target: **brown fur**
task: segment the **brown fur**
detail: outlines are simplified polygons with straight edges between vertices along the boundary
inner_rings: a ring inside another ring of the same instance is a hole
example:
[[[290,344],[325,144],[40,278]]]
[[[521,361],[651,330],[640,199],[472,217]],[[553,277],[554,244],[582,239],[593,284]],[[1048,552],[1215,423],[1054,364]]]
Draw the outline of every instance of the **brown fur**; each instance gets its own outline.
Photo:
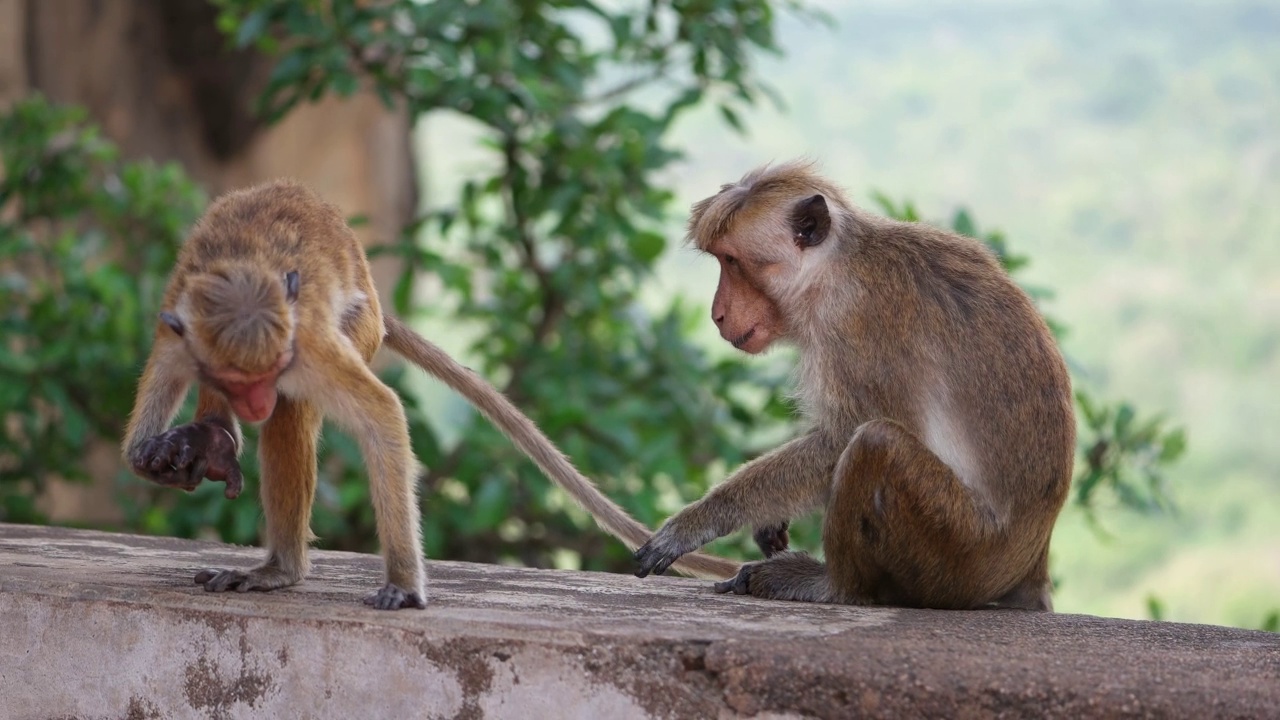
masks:
[[[1055,343],[1033,305],[982,243],[925,225],[892,221],[860,210],[805,164],[760,169],[695,205],[689,226],[693,244],[718,258],[722,269],[712,314],[725,339],[759,353],[778,340],[799,347],[798,398],[812,428],[801,437],[746,466],[673,518],[637,553],[641,575],[744,524],[764,529],[765,538],[796,515],[824,506],[824,564],[798,553],[780,553],[749,566],[716,589],[782,599],[955,608],[998,604],[1050,610],[1047,552],[1052,527],[1069,489],[1074,450],[1074,427],[1069,380]]]
[[[377,524],[387,568],[387,586],[367,601],[382,609],[425,605],[425,578],[416,495],[417,462],[412,453],[403,406],[396,394],[376,377],[367,364],[383,342],[469,399],[603,526],[634,549],[650,532],[601,494],[537,428],[501,394],[439,349],[381,310],[362,249],[336,209],[296,183],[277,182],[225,195],[211,206],[182,249],[165,295],[165,322],[159,325],[124,443],[124,456],[136,472],[158,482],[191,490],[204,477],[227,482],[228,498],[239,493],[237,410],[254,391],[272,403],[261,431],[260,454],[268,555],[266,563],[249,571],[206,570],[196,577],[208,590],[267,590],[294,584],[306,576],[310,513],[316,487],[316,439],[325,415],[355,435],[368,467]],[[698,575],[727,578],[739,569],[735,562],[692,554],[681,567]],[[195,422],[165,432],[191,382],[202,382]],[[297,298],[288,298],[284,278],[294,270],[298,273]]]
[[[192,328],[202,346],[209,350],[209,364],[219,367],[233,367],[252,373],[265,372],[285,348],[290,339],[292,329],[288,321],[288,311],[280,278],[258,266],[241,263],[228,264],[194,276],[188,281],[187,294],[195,321]]]

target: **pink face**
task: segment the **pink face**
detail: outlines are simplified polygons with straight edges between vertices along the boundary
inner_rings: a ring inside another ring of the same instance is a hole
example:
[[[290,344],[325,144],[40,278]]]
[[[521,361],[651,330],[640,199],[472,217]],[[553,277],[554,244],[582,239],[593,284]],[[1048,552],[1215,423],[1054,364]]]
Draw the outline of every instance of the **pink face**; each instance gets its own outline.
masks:
[[[712,318],[719,330],[722,338],[741,350],[750,354],[762,352],[783,333],[784,328],[781,315],[773,301],[760,289],[759,284],[770,269],[744,259],[735,254],[734,242],[722,241],[710,250],[720,263],[721,271],[712,306]]]
[[[805,254],[822,245],[832,230],[832,215],[825,196],[814,189],[804,169],[782,168],[770,178],[769,187],[752,205],[750,194],[743,196],[744,186],[723,186],[720,194],[695,204],[690,228],[696,233],[700,249],[716,258],[721,269],[712,307],[712,318],[724,339],[745,352],[755,354],[767,349],[774,341],[787,337],[791,330],[779,304],[779,288],[795,287],[798,273],[804,272]]]
[[[188,337],[186,321],[176,313],[168,310],[159,312],[158,319],[179,338],[186,338],[187,348],[197,365],[201,381],[217,389],[226,398],[235,414],[243,421],[252,423],[263,422],[272,415],[277,399],[277,385],[279,377],[292,362],[294,355],[291,347],[280,353],[275,363],[264,372],[247,372],[230,365],[219,367],[209,361],[210,351]],[[297,300],[299,289],[299,276],[297,271],[290,271],[283,276],[285,299],[290,305]],[[202,342],[221,342],[216,333],[213,338],[203,337]],[[290,342],[292,342],[292,316],[290,316]],[[218,281],[223,284],[229,282],[224,276]]]

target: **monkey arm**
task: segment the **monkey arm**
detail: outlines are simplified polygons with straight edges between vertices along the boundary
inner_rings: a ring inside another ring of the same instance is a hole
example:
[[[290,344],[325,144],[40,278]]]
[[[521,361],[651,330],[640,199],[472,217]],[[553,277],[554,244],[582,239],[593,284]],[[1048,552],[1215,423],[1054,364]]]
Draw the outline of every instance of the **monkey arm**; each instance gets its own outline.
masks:
[[[702,528],[703,533],[714,533],[701,544],[730,533],[746,525],[757,527],[778,525],[824,504],[830,491],[831,481],[841,450],[824,432],[815,430],[794,439],[769,453],[746,464],[702,498],[670,520],[669,525],[678,519],[689,528]]]
[[[173,343],[158,340],[139,385],[138,398],[124,442],[125,460],[136,474],[160,484],[191,491],[205,478],[226,483],[225,496],[231,498],[238,496],[243,488],[243,479],[238,462],[239,430],[225,400],[215,392],[201,386],[196,415],[198,421],[167,430],[178,410],[191,382],[189,375],[181,371],[185,364],[172,361]]]
[[[679,557],[745,525],[775,527],[824,503],[830,491],[831,479],[842,448],[825,432],[814,430],[745,465],[701,499],[674,516],[634,554],[638,563],[637,575],[643,577],[651,572],[662,573]]]
[[[145,477],[153,477],[148,464],[143,462],[138,450],[147,440],[166,430],[177,413],[193,379],[190,373],[182,371],[186,364],[181,347],[176,347],[173,341],[158,335],[139,384],[135,402],[123,443],[124,460],[139,474]]]

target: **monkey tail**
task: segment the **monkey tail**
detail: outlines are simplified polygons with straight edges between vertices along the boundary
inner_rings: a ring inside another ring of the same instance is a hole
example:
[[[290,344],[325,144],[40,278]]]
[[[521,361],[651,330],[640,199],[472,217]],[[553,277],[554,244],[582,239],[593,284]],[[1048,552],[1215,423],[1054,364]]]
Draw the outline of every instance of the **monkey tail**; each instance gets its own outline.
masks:
[[[476,374],[458,363],[440,348],[412,330],[395,317],[384,315],[387,346],[456,390],[502,431],[584,509],[589,512],[599,525],[633,550],[648,540],[652,532],[633,518],[623,509],[600,492],[593,482],[583,476],[541,431],[501,393]],[[674,563],[676,569],[698,577],[720,579],[733,577],[740,566],[733,561],[700,553],[688,553]]]

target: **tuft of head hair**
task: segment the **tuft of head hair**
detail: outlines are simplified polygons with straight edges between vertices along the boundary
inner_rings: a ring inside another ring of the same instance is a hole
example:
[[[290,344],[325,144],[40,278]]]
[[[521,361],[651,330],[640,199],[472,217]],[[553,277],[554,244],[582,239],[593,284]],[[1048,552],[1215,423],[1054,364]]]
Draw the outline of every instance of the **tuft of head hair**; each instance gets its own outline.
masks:
[[[283,278],[262,268],[247,264],[234,264],[215,268],[191,277],[188,282],[186,293],[195,321],[192,328],[198,340],[218,366],[234,368],[249,373],[266,372],[274,366],[291,341],[293,323]]]
[[[693,204],[687,227],[687,239],[699,249],[704,250],[728,233],[738,220],[754,221],[755,208],[774,209],[793,201],[798,201],[816,194],[821,194],[834,206],[849,207],[840,188],[814,171],[816,162],[809,160],[796,160],[778,165],[764,165],[744,175],[738,182],[722,185],[718,193]]]

